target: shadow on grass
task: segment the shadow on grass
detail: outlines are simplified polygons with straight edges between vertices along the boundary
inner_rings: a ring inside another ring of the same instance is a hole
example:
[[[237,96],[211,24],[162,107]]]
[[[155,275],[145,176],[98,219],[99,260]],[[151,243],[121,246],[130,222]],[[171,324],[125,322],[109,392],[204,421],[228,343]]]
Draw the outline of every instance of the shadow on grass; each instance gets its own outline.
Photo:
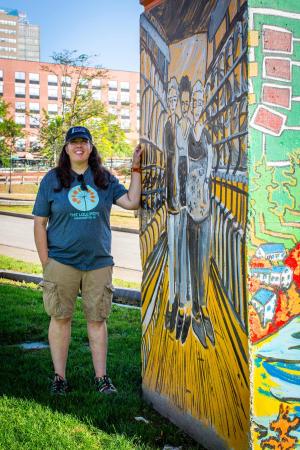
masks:
[[[47,332],[49,320],[43,309],[41,292],[26,288],[19,288],[7,285],[0,285],[0,305],[1,309],[0,324],[0,356],[2,364],[0,370],[0,394],[4,396],[30,400],[60,413],[71,415],[85,424],[90,425],[111,435],[123,434],[137,443],[133,448],[161,449],[167,444],[186,449],[202,449],[194,441],[157,413],[143,401],[141,389],[140,326],[140,311],[114,306],[109,322],[108,372],[118,389],[117,395],[107,397],[101,396],[94,390],[93,379],[93,370],[90,351],[87,342],[86,324],[78,302],[73,322],[72,337],[69,354],[67,376],[73,390],[67,396],[57,398],[49,395],[49,384],[53,374],[49,348],[36,351],[22,351],[17,345],[27,341],[38,341],[47,342]],[[133,418],[141,416],[149,420],[149,424],[138,422]]]

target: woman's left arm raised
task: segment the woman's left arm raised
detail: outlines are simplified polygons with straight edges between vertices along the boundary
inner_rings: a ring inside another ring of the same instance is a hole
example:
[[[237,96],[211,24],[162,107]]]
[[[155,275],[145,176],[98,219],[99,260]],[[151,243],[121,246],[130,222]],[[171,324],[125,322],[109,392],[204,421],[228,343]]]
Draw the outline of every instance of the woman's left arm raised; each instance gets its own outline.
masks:
[[[121,207],[128,210],[134,210],[138,209],[140,205],[141,193],[141,157],[143,150],[140,144],[135,148],[133,155],[132,162],[132,166],[131,179],[129,188],[128,192],[121,197],[116,201],[116,204]]]

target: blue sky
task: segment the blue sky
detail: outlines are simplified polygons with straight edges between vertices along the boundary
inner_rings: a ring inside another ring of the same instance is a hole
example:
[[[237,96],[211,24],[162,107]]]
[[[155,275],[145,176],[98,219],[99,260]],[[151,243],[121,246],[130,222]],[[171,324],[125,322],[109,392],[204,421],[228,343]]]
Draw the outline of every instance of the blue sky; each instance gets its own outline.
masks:
[[[33,24],[40,25],[41,37],[41,61],[51,61],[51,54],[55,51],[60,51],[64,49],[77,50],[82,53],[99,55],[92,61],[106,68],[125,70],[139,71],[139,17],[143,9],[137,0],[0,0],[0,7],[14,8],[26,12],[29,20]]]

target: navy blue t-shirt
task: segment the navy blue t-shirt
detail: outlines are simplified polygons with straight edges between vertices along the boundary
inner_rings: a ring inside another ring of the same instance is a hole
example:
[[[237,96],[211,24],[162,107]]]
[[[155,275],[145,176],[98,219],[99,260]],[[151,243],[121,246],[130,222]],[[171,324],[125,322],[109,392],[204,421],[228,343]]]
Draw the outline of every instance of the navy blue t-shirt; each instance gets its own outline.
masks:
[[[92,171],[89,167],[83,175],[88,191],[81,190],[80,183],[77,179],[77,174],[73,173],[74,179],[69,189],[63,188],[59,193],[53,190],[60,185],[55,170],[49,171],[44,177],[41,182],[33,210],[35,216],[48,217],[47,235],[48,243],[48,256],[64,264],[73,266],[81,270],[92,270],[113,265],[113,259],[111,255],[111,242],[110,213],[112,205],[127,192],[126,188],[120,183],[116,177],[111,176],[107,190],[96,187]]]

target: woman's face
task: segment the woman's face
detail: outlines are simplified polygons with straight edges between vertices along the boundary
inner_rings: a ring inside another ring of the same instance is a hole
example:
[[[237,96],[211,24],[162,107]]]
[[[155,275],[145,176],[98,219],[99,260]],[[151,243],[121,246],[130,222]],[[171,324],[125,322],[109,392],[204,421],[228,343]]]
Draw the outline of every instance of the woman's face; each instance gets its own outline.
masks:
[[[92,150],[92,146],[90,142],[90,141],[87,140],[82,138],[76,138],[68,142],[66,147],[66,151],[69,156],[71,164],[72,166],[72,163],[81,163],[88,162],[89,157]]]

